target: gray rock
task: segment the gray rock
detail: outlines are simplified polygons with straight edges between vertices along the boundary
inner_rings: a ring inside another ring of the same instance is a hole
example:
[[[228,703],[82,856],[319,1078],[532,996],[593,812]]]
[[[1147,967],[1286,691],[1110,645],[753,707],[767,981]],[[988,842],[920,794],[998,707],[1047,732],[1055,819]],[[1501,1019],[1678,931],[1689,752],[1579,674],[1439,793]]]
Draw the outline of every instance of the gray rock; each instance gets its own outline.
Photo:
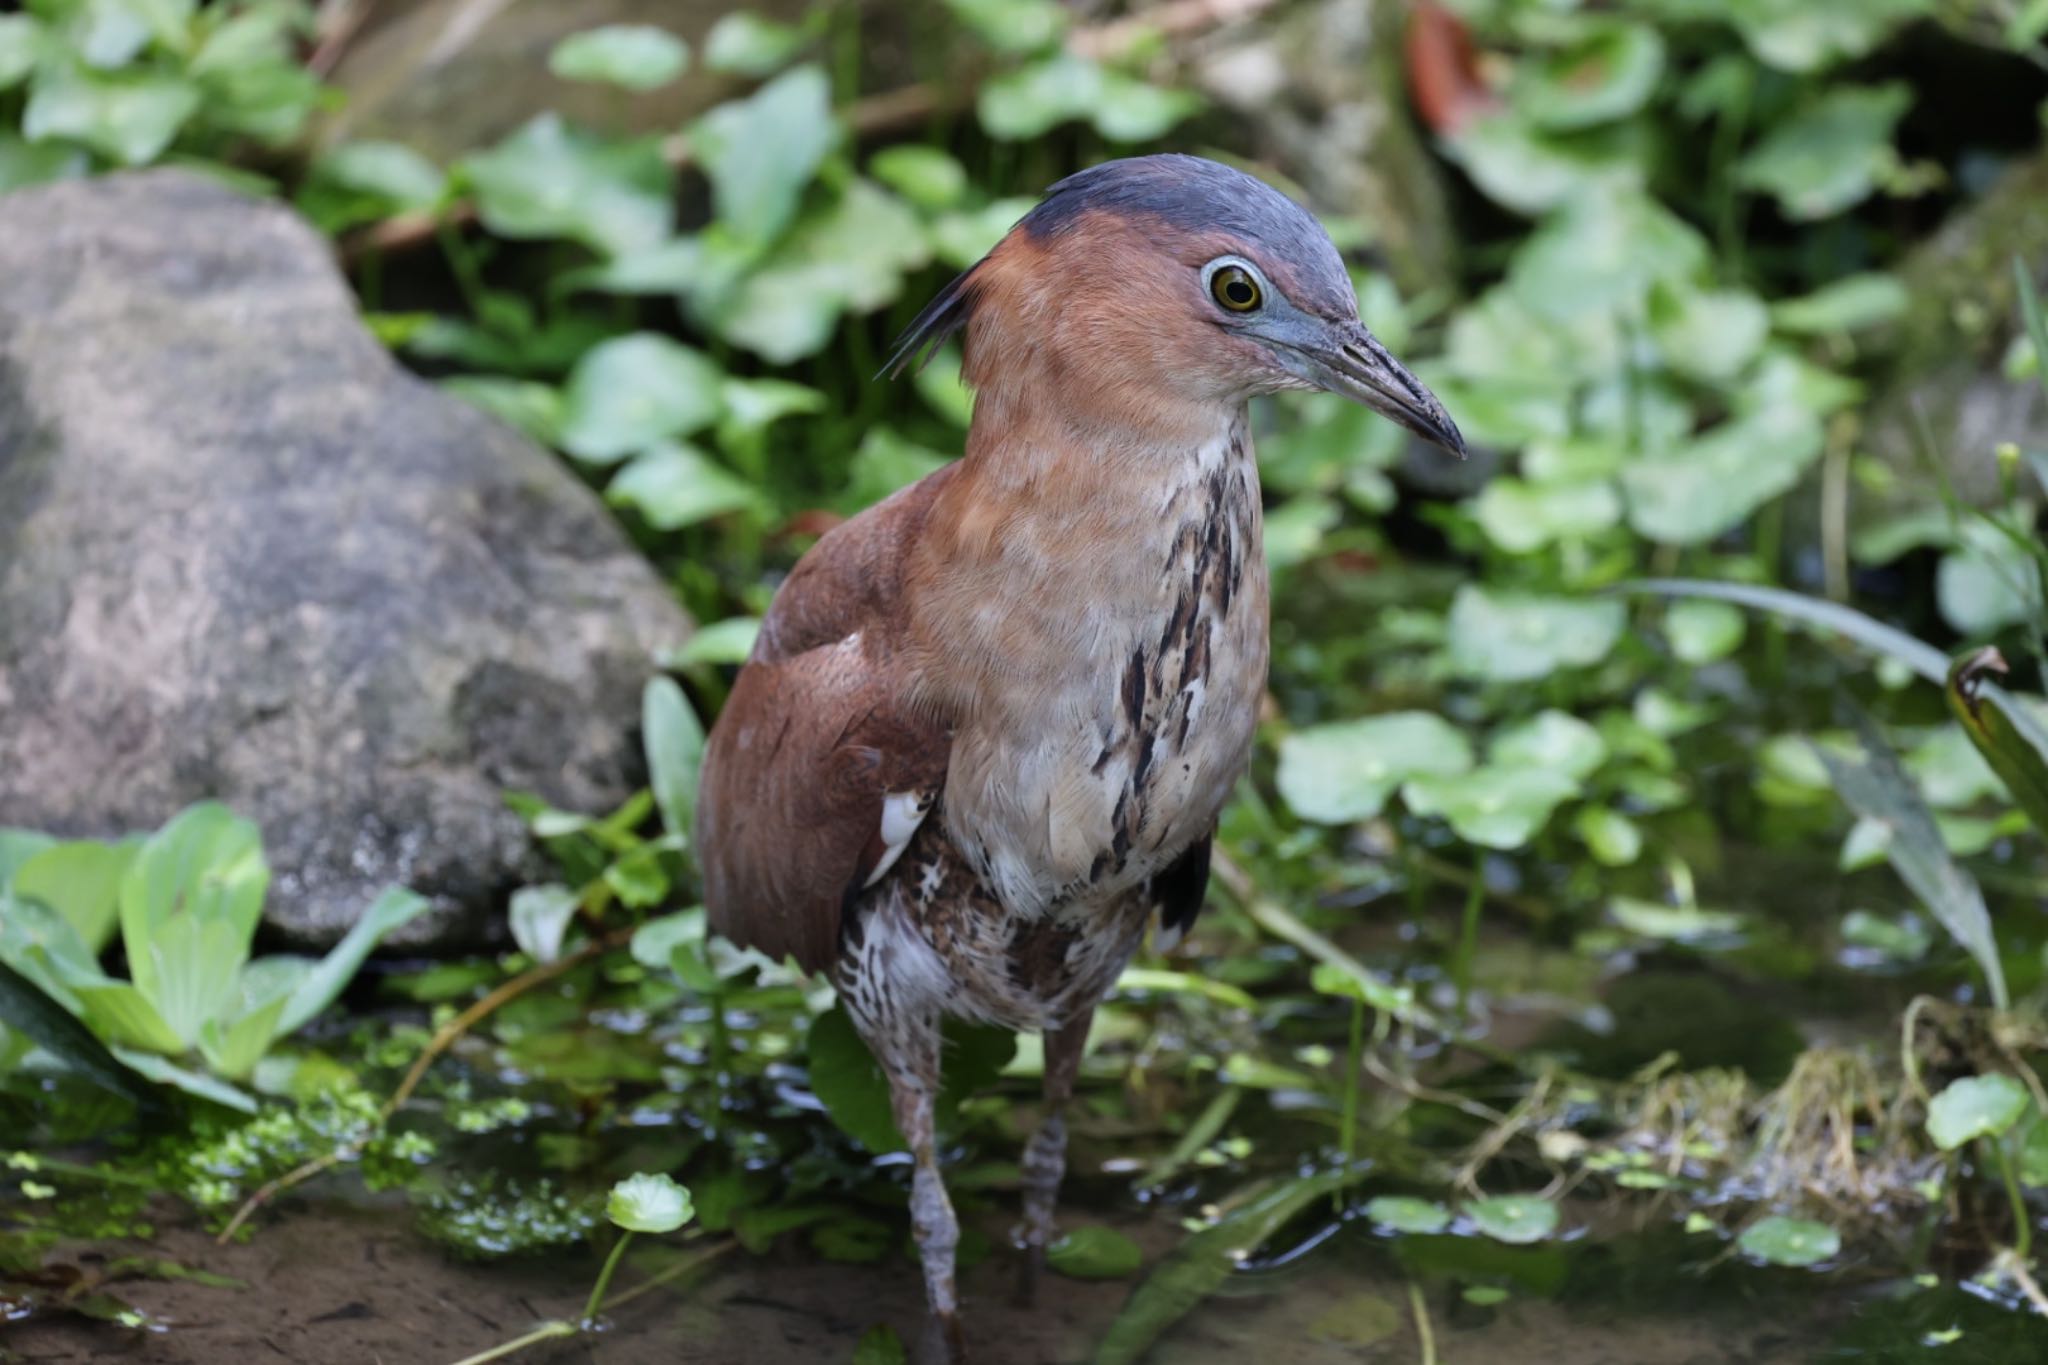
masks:
[[[2048,450],[2048,399],[2033,378],[2015,382],[2002,372],[2002,357],[2021,326],[2013,261],[2026,261],[2041,292],[2048,288],[2048,154],[2009,167],[1993,186],[1912,252],[1897,271],[1913,305],[1893,339],[1897,360],[1867,420],[1868,447],[1899,476],[1892,506],[1923,506],[1940,496],[1939,482],[1926,466],[1926,446],[1945,464],[1947,483],[1958,498],[1977,507],[1997,506],[2002,497],[1994,451],[1999,443],[2014,442],[2023,449]]]
[[[572,124],[637,132],[674,131],[716,103],[745,91],[753,82],[709,71],[703,64],[704,39],[715,21],[737,6],[726,0],[370,0],[366,18],[331,77],[347,100],[319,129],[322,143],[351,139],[394,139],[444,163],[495,142],[544,110],[556,110]],[[666,30],[690,44],[691,65],[680,79],[652,92],[629,93],[594,83],[559,80],[550,73],[547,62],[555,43],[575,32],[611,23],[649,24]],[[770,19],[795,21],[804,15],[804,0],[760,0],[745,7]]]
[[[0,195],[0,822],[84,837],[154,827],[190,801],[217,796],[261,823],[275,872],[269,920],[290,939],[317,946],[339,936],[380,886],[404,882],[438,903],[400,942],[469,943],[497,919],[506,889],[532,870],[529,843],[501,792],[529,789],[568,809],[601,810],[638,785],[637,697],[656,655],[687,635],[688,620],[594,497],[542,448],[403,371],[363,328],[325,242],[290,212],[181,172],[144,172]]]

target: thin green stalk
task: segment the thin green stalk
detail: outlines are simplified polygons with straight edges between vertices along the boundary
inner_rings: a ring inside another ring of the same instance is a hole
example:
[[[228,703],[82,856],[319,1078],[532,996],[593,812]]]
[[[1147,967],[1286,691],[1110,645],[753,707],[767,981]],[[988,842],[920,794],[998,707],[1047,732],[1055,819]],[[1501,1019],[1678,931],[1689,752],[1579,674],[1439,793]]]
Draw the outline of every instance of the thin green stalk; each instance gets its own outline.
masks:
[[[558,1319],[540,1325],[526,1334],[483,1352],[466,1357],[454,1365],[483,1365],[487,1362],[505,1358],[534,1345],[550,1340],[577,1335],[578,1329],[574,1324]]]
[[[1436,1365],[1436,1355],[1433,1334],[1425,1299],[1419,1285],[1412,1280],[1408,1282],[1409,1301],[1414,1318],[1421,1352],[1421,1365]]]
[[[1481,908],[1485,897],[1483,855],[1475,852],[1476,862],[1463,910],[1459,940],[1455,958],[1454,977],[1457,991],[1458,1013],[1461,1021],[1466,1018],[1471,966],[1476,950]]]
[[[1360,1096],[1365,1038],[1365,1004],[1362,997],[1354,997],[1350,1020],[1347,1065],[1342,1117],[1342,1149],[1346,1170],[1350,1167],[1355,1155],[1357,1140],[1357,1120]]]
[[[2032,1232],[2031,1221],[2019,1185],[2015,1169],[2006,1145],[2002,1140],[1994,1138],[1990,1140],[2015,1219],[2015,1256],[2023,1264],[2030,1260]]]
[[[620,1236],[606,1260],[588,1298],[583,1315],[583,1321],[587,1323],[595,1319],[602,1301],[625,1250],[632,1240],[635,1233],[627,1229]]]

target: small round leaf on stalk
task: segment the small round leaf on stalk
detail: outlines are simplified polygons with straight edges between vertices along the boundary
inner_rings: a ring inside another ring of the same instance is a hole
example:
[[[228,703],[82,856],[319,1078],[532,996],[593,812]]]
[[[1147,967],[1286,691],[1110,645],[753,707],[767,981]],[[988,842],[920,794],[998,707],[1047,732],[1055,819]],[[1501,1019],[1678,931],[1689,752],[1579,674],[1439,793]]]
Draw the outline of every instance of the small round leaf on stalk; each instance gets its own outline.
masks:
[[[1755,1222],[1741,1234],[1738,1245],[1744,1253],[1770,1264],[1792,1267],[1808,1267],[1832,1258],[1840,1252],[1840,1235],[1834,1228],[1813,1221],[1774,1215]]]
[[[639,1173],[620,1181],[613,1187],[607,1202],[607,1215],[613,1223],[628,1231],[658,1234],[674,1231],[689,1221],[695,1212],[690,1191],[665,1174]]]

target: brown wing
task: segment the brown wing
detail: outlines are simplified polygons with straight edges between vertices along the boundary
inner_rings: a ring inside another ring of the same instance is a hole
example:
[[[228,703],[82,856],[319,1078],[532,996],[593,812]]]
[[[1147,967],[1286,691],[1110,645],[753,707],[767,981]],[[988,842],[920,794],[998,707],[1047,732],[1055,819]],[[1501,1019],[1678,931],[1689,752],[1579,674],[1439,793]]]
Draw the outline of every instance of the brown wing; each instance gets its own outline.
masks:
[[[728,938],[777,958],[792,954],[806,970],[825,970],[837,954],[842,913],[882,857],[882,801],[890,793],[938,791],[943,785],[951,736],[942,722],[907,714],[893,627],[902,602],[902,564],[924,528],[933,500],[958,466],[949,466],[832,530],[802,559],[778,592],[753,651],[711,732],[702,772],[696,825],[710,926]]]

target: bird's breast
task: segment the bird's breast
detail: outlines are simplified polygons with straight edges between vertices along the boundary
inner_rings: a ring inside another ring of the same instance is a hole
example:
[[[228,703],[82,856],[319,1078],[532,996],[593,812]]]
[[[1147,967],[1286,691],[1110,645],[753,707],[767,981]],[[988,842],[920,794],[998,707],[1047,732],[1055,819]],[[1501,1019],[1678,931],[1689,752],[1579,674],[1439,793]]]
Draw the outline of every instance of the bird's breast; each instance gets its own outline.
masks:
[[[1030,552],[1014,592],[994,592],[980,602],[980,620],[998,629],[998,638],[961,640],[967,657],[986,658],[971,718],[956,731],[944,811],[954,843],[1012,914],[1030,917],[1061,906],[1107,903],[1135,889],[1208,831],[1246,765],[1268,665],[1268,604],[1256,465],[1241,421],[1203,450],[1185,453],[1154,486],[1132,488],[1091,527],[1068,526],[1060,548]],[[1013,542],[1028,528],[1012,525]]]

